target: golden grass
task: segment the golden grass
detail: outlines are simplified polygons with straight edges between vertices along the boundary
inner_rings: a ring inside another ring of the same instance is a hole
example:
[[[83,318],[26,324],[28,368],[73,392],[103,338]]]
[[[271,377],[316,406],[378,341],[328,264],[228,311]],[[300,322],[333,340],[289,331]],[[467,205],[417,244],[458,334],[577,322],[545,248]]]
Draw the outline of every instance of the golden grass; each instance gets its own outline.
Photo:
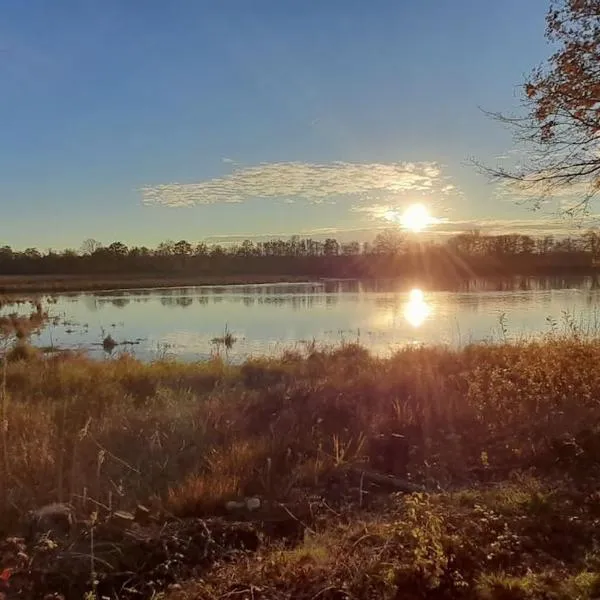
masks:
[[[316,537],[292,551],[269,547],[253,563],[229,565],[184,592],[188,598],[217,598],[232,591],[222,587],[233,579],[267,589],[279,582],[290,594],[256,596],[265,598],[308,597],[342,598],[330,590],[348,589],[348,597],[395,598],[401,582],[422,597],[534,598],[541,581],[557,581],[559,599],[578,589],[585,599],[596,589],[591,560],[597,540],[592,489],[573,490],[573,482],[597,477],[600,438],[600,342],[572,337],[509,345],[476,345],[457,351],[440,348],[407,348],[388,358],[377,358],[355,345],[230,365],[219,359],[193,365],[165,360],[146,364],[129,357],[98,361],[77,354],[53,357],[27,354],[6,362],[2,376],[2,443],[0,459],[0,528],[8,532],[24,511],[56,500],[72,502],[80,512],[88,515],[94,505],[127,510],[147,501],[179,516],[218,514],[227,500],[250,494],[285,502],[300,491],[321,493],[334,466],[359,461],[368,455],[372,433],[402,433],[411,447],[409,477],[440,493],[394,500],[379,511],[372,502],[348,516],[337,506],[325,528],[316,528]],[[567,543],[577,544],[581,551],[571,563],[565,558],[566,579],[558,576],[561,551]],[[463,589],[473,595],[435,596],[433,590]],[[503,536],[506,523],[520,541],[515,550]],[[481,553],[493,554],[497,546],[502,560],[489,562]],[[514,567],[517,560],[532,567],[529,574]],[[514,476],[527,470],[537,474],[534,479]],[[526,549],[535,542],[544,552]]]
[[[15,294],[20,296],[24,294],[93,291],[107,290],[178,287],[205,285],[220,285],[253,284],[308,281],[310,278],[303,276],[279,275],[252,275],[244,274],[219,276],[215,275],[176,276],[166,275],[118,274],[120,275],[32,275],[25,276],[11,275],[0,275],[0,294]]]

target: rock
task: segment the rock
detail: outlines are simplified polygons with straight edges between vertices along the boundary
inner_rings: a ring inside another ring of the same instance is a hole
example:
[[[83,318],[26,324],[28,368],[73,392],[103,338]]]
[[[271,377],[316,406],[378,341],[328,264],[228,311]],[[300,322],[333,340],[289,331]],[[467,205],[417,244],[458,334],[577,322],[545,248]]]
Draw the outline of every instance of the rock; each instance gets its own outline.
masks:
[[[27,516],[27,520],[28,532],[30,536],[35,537],[43,534],[52,533],[56,535],[68,535],[72,532],[75,521],[73,507],[65,503],[52,503],[34,511],[30,511]]]
[[[111,515],[110,519],[110,523],[118,526],[125,529],[130,527],[135,521],[135,517],[132,513],[125,511],[116,511]]]
[[[236,501],[232,500],[225,503],[225,509],[229,512],[234,512],[240,510],[242,510],[246,508],[246,503],[244,502]]]
[[[245,498],[245,507],[250,511],[254,511],[260,509],[261,505],[261,501],[259,498],[255,497]]]

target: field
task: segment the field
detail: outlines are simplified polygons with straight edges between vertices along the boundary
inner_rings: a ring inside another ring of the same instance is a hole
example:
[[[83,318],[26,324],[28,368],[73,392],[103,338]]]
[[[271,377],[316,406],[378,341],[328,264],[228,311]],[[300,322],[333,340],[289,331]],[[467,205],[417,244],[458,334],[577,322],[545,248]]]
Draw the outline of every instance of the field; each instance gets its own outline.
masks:
[[[408,348],[387,359],[376,358],[355,344],[233,366],[220,358],[194,365],[167,361],[144,364],[128,357],[96,362],[78,354],[49,357],[22,351],[7,355],[1,380],[0,525],[0,583],[17,598],[39,598],[58,591],[66,598],[271,599],[413,598],[508,599],[590,599],[600,596],[600,370],[600,343],[571,336],[513,345],[475,345],[456,352],[441,348]],[[53,502],[69,502],[75,518],[64,535],[40,513],[27,513]]]

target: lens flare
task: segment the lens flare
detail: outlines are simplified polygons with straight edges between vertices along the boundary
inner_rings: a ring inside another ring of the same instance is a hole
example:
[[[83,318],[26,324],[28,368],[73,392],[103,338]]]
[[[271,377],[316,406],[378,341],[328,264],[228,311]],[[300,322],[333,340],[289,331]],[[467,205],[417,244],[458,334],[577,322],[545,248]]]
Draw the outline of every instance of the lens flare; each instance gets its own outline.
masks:
[[[403,228],[416,233],[420,232],[432,224],[436,222],[436,219],[431,216],[427,208],[422,204],[415,204],[410,206],[409,206],[399,218],[400,223]]]
[[[418,289],[412,289],[409,295],[409,300],[404,309],[404,317],[409,324],[416,328],[420,327],[425,321],[431,313],[431,308],[426,302],[422,290]]]

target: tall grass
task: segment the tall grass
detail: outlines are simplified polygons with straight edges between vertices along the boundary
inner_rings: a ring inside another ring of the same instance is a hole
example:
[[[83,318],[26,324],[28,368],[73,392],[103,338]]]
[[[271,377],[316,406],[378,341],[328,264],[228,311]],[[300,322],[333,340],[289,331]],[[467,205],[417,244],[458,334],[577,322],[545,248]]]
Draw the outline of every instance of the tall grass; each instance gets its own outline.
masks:
[[[5,364],[2,380],[4,455],[1,467],[0,514],[8,515],[51,501],[85,498],[125,508],[153,497],[175,512],[202,514],[235,495],[266,492],[266,469],[269,464],[269,493],[282,496],[294,485],[319,483],[319,474],[341,461],[359,460],[369,449],[360,441],[377,433],[403,433],[411,447],[410,477],[442,487],[467,482],[485,470],[488,476],[542,461],[554,442],[596,428],[600,413],[600,342],[565,338],[513,345],[475,345],[456,351],[440,348],[406,348],[387,358],[376,358],[357,345],[346,345],[334,350],[313,350],[307,355],[288,353],[277,359],[252,360],[236,367],[216,358],[206,363],[186,364],[166,360],[145,364],[126,356],[107,361],[93,361],[80,354],[46,358],[33,354]]]
[[[275,505],[318,495],[328,498],[325,522],[311,522],[311,534],[293,550],[269,546],[254,560],[224,566],[173,598],[222,598],[231,592],[231,584],[266,590],[262,598],[343,597],[398,598],[398,589],[409,589],[416,598],[592,598],[599,588],[594,572],[600,561],[593,544],[600,543],[594,500],[600,442],[600,341],[579,336],[549,336],[546,340],[504,344],[477,344],[460,349],[408,347],[387,358],[376,357],[356,344],[253,360],[235,366],[218,357],[194,365],[164,359],[145,364],[126,355],[99,362],[78,354],[46,357],[33,353],[2,361],[2,460],[0,466],[0,531],[9,534],[25,511],[55,501],[70,501],[80,514],[134,508],[139,502],[179,517],[223,514],[226,501],[256,495]],[[368,461],[378,434],[402,434],[410,449],[407,478],[425,486],[429,494],[393,498],[381,506],[375,496],[363,495],[363,482],[334,493],[331,477],[342,467]],[[564,555],[568,544],[579,549],[572,560]],[[582,492],[565,494],[573,485]],[[543,596],[552,585],[556,595]]]

